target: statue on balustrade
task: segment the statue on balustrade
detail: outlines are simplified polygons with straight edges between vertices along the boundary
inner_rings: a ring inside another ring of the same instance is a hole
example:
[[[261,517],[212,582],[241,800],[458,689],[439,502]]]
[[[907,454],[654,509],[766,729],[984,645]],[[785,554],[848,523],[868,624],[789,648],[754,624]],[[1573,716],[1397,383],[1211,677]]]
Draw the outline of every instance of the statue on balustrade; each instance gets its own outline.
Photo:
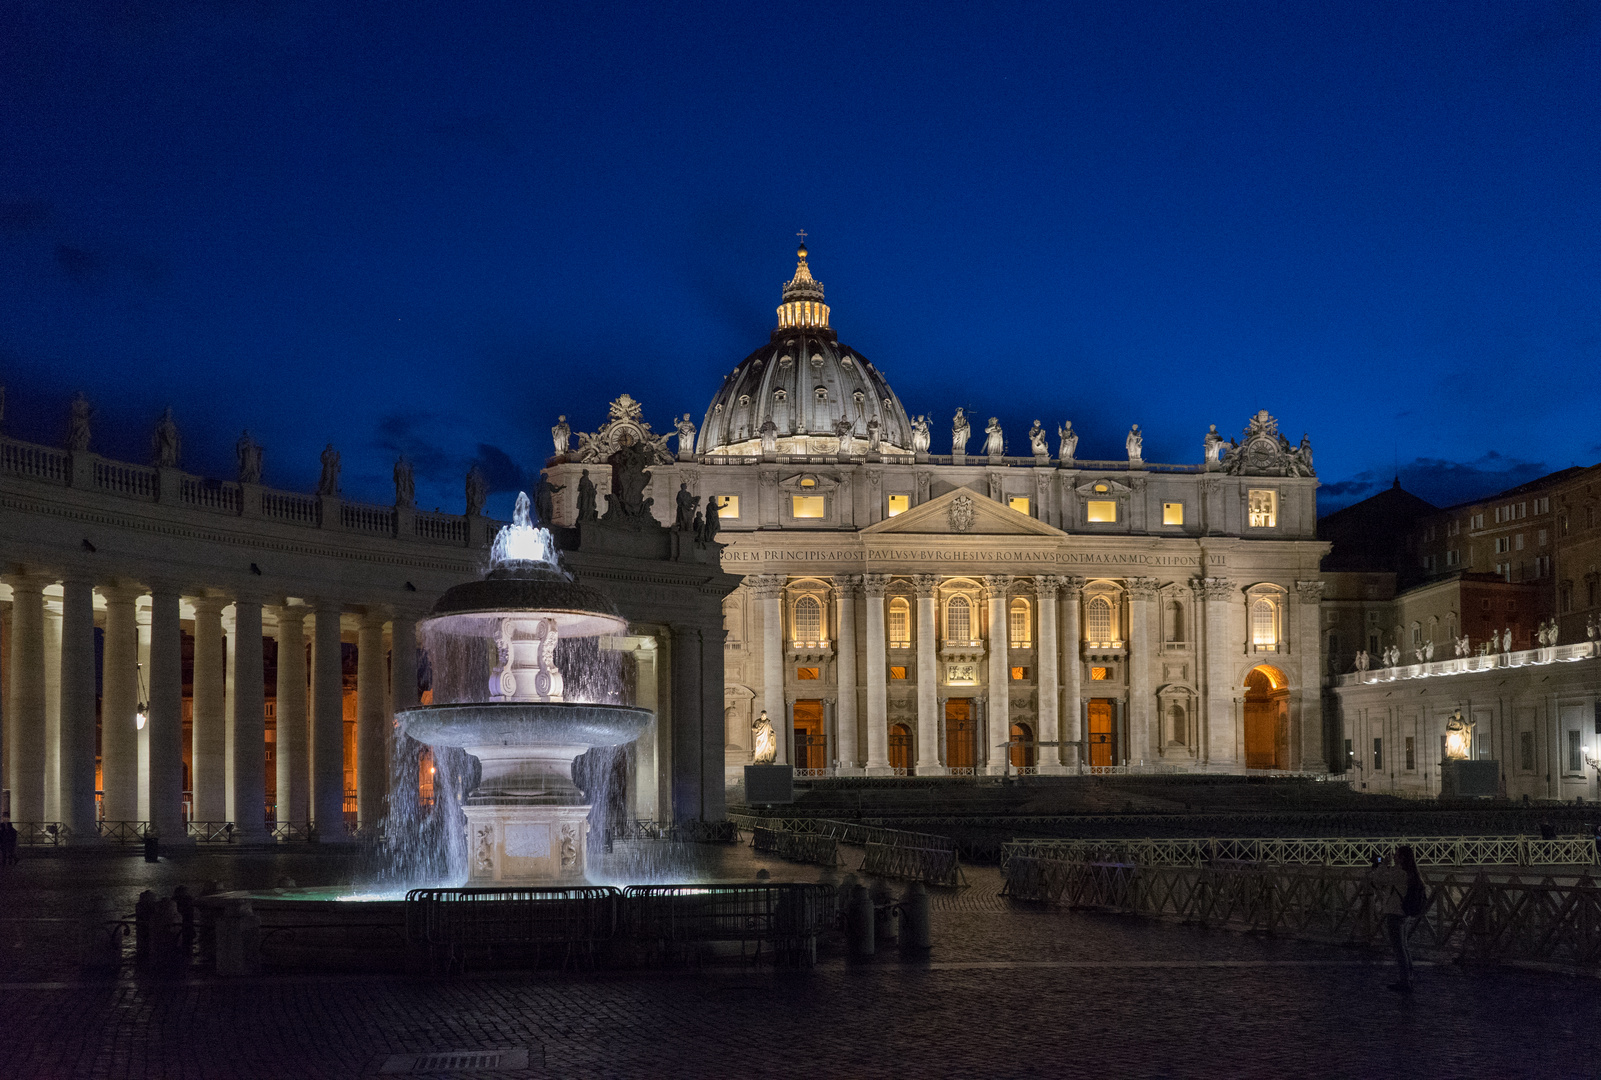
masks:
[[[688,459],[693,456],[696,427],[691,418],[691,414],[685,413],[681,419],[676,422],[677,442],[678,455],[680,459]]]
[[[90,420],[94,410],[83,393],[78,392],[71,403],[67,444],[68,450],[74,452],[85,452],[89,449],[91,438]]]
[[[1228,445],[1216,429],[1216,425],[1212,424],[1203,439],[1204,463],[1209,468],[1221,466],[1224,453]]]
[[[584,469],[578,482],[577,493],[577,522],[592,522],[598,520],[597,499],[597,487],[590,478],[588,469]]]
[[[697,515],[699,499],[689,491],[687,482],[681,482],[680,488],[675,497],[676,507],[675,529],[679,531],[687,531],[698,534],[700,530],[694,527],[694,520]]]
[[[559,415],[557,424],[551,430],[556,457],[565,457],[570,447],[571,430],[564,415]]]
[[[1128,459],[1132,462],[1142,461],[1143,436],[1140,432],[1138,424],[1134,424],[1126,437],[1125,442]]]
[[[965,455],[971,432],[970,424],[962,407],[958,407],[953,418],[952,439],[952,455]]]
[[[880,452],[882,440],[882,422],[876,417],[869,420],[867,424],[867,436],[868,450],[871,454]]]
[[[554,495],[565,489],[565,485],[553,485],[547,474],[542,473],[535,489],[534,500],[534,508],[539,520],[539,524],[548,527],[554,525]]]
[[[928,453],[931,445],[930,423],[925,415],[920,415],[912,420],[912,448],[915,453]]]
[[[1037,459],[1048,459],[1049,453],[1046,433],[1040,420],[1036,419],[1028,433],[1032,454]]]
[[[1586,631],[1587,639],[1594,641],[1597,637],[1598,630],[1595,618],[1592,616],[1587,619]]]
[[[697,539],[703,543],[713,543],[720,529],[720,508],[718,496],[709,496],[706,501],[706,510],[704,520],[701,528],[697,535]]]
[[[236,444],[236,455],[238,479],[241,484],[260,484],[262,475],[262,462],[263,448],[253,440],[248,431],[244,430]]]
[[[1062,462],[1074,462],[1079,438],[1078,434],[1072,427],[1071,420],[1059,426],[1059,457]]]
[[[1354,670],[1357,672],[1363,672],[1367,671],[1370,663],[1369,654],[1364,650],[1358,650],[1355,656],[1354,663]]]
[[[339,492],[339,476],[341,468],[340,454],[330,442],[320,456],[322,469],[316,493],[323,496],[337,496]]]
[[[465,483],[465,512],[468,518],[481,515],[487,496],[487,481],[481,469],[475,464],[468,472]]]
[[[777,426],[770,417],[762,423],[759,431],[761,450],[764,455],[774,455],[777,451]]]
[[[181,449],[181,437],[173,415],[173,410],[169,405],[158,421],[152,436],[152,462],[155,466],[172,468],[178,466]]]
[[[414,479],[412,466],[402,455],[397,457],[394,467],[393,476],[395,487],[395,506],[400,507],[409,507],[413,505],[414,499]]]
[[[990,417],[986,429],[985,454],[993,458],[1002,456],[1004,452],[1004,439],[1001,426],[997,417]]]
[[[763,710],[753,725],[753,754],[752,759],[755,764],[771,764],[775,762],[777,753],[777,742],[775,730],[766,710]]]
[[[834,424],[834,431],[838,439],[838,454],[842,456],[849,456],[853,453],[854,431],[854,424],[849,418],[843,417]]]

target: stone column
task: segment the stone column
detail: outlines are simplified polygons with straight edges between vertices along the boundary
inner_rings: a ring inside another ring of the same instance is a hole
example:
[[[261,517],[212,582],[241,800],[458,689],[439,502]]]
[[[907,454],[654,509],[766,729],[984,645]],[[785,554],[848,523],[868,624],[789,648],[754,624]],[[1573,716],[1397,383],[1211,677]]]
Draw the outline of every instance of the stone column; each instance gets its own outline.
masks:
[[[141,596],[136,603],[138,698],[145,719],[142,726],[137,727],[137,821],[148,822],[152,819],[150,800],[150,727],[148,720],[150,693],[150,653],[152,622],[152,612],[147,596]]]
[[[860,582],[860,576],[846,575],[835,579],[836,600],[838,621],[836,662],[838,675],[838,687],[836,756],[840,763],[841,774],[856,774],[859,764],[857,709],[858,705],[856,639],[854,604],[856,591]]]
[[[715,776],[706,776],[703,749],[705,729],[702,670],[702,634],[696,626],[675,623],[670,625],[671,645],[669,656],[672,678],[673,743],[670,749],[673,765],[671,804],[674,822],[681,823],[704,819],[704,794],[707,784],[715,784],[720,791],[723,781],[720,768]],[[723,742],[721,712],[718,708],[716,744],[720,751]]]
[[[1056,580],[1061,590],[1061,631],[1059,643],[1060,671],[1062,686],[1062,739],[1075,745],[1064,747],[1063,761],[1076,772],[1088,758],[1084,751],[1084,706],[1081,699],[1081,676],[1082,672],[1080,614],[1083,579],[1071,576],[1059,576]]]
[[[11,791],[11,815],[14,822],[42,822],[44,818],[44,794],[46,691],[44,579],[30,575],[6,576],[13,593],[9,676],[10,682],[5,720],[8,732],[6,761],[7,783]]]
[[[781,575],[756,575],[746,580],[756,593],[762,610],[763,672],[763,692],[762,707],[767,713],[777,736],[777,754],[775,762],[781,764],[789,763],[792,751],[793,733],[786,704],[782,612],[782,600],[785,578]]]
[[[95,768],[95,669],[93,587],[87,578],[69,578],[63,582],[62,633],[60,660],[60,775],[59,814],[75,843],[96,839]]]
[[[919,775],[945,775],[946,771],[941,753],[943,715],[939,708],[939,675],[937,659],[937,637],[935,609],[938,578],[934,575],[917,575],[914,579],[917,602],[917,653],[918,661],[917,694],[918,738],[916,769]]]
[[[60,822],[60,732],[62,619],[59,601],[47,598],[44,603],[44,646],[45,710],[43,739],[44,761],[42,773],[43,798],[42,821]]]
[[[165,847],[190,843],[184,818],[182,742],[182,637],[179,588],[174,584],[162,582],[152,585],[150,655],[148,678],[149,706],[149,788],[150,822]]]
[[[364,828],[375,828],[384,816],[388,784],[386,753],[389,725],[385,699],[387,675],[383,645],[384,613],[370,609],[362,618],[358,634],[357,684],[357,788],[358,822]]]
[[[1201,670],[1205,673],[1202,747],[1208,764],[1225,769],[1233,766],[1237,761],[1233,704],[1234,690],[1230,676],[1231,660],[1235,647],[1229,630],[1231,605],[1237,600],[1236,590],[1229,579],[1217,577],[1200,577],[1191,582],[1198,603],[1204,603]]]
[[[106,603],[103,651],[101,723],[101,777],[104,821],[110,822],[139,820],[139,732],[136,722],[140,691],[138,650],[139,640],[137,601],[143,590],[135,586],[119,586],[100,588]]]
[[[1009,575],[989,575],[984,578],[985,596],[988,602],[989,638],[989,654],[986,716],[988,720],[987,730],[980,728],[986,744],[979,747],[978,765],[995,774],[1002,773],[1005,762],[1005,750],[999,745],[1010,740],[1009,684],[1010,680],[1008,589],[1011,579]]]
[[[1320,579],[1296,581],[1298,597],[1297,639],[1292,645],[1299,650],[1300,713],[1298,753],[1291,757],[1290,767],[1311,771],[1327,771],[1326,740],[1323,728],[1321,688],[1322,679],[1320,607],[1325,585]]]
[[[224,644],[221,614],[224,600],[216,597],[201,596],[193,598],[194,618],[194,642],[191,747],[191,774],[193,818],[201,822],[223,822],[229,820],[226,784],[226,763],[227,741],[225,719]]]
[[[234,604],[234,629],[230,638],[234,663],[230,685],[232,724],[233,803],[230,818],[236,826],[236,835],[244,842],[261,842],[267,839],[265,811],[265,703],[262,608],[259,598],[239,597]]]
[[[885,604],[885,592],[890,579],[888,575],[868,574],[862,578],[866,608],[866,671],[867,775],[891,775],[892,771],[887,758],[887,682]]]
[[[310,777],[307,678],[304,632],[305,607],[282,605],[277,610],[277,650],[275,719],[276,822],[280,826],[289,824],[303,829],[310,820],[309,785]]]
[[[224,640],[224,705],[223,709],[224,741],[225,805],[228,809],[228,820],[238,825],[234,811],[238,803],[235,769],[236,753],[236,717],[235,713],[237,665],[237,642],[238,632],[235,609],[231,606],[224,609],[220,617]]]
[[[1129,579],[1131,621],[1129,649],[1129,741],[1131,745],[1130,760],[1132,764],[1157,760],[1153,719],[1155,705],[1152,678],[1152,664],[1156,654],[1154,643],[1159,640],[1159,627],[1155,626],[1158,579],[1141,577]]]
[[[418,705],[417,670],[417,649],[414,616],[397,611],[391,621],[389,674],[391,682],[390,705],[392,715]],[[391,766],[391,774],[398,791],[404,792],[407,799],[415,799],[419,790],[418,769],[421,751],[420,745],[406,745],[406,752]]]
[[[1042,744],[1060,742],[1059,719],[1060,698],[1058,672],[1057,607],[1058,578],[1047,575],[1038,575],[1034,578],[1038,600],[1038,638],[1036,642],[1036,653],[1038,660],[1038,741]],[[1060,745],[1040,745],[1036,759],[1040,774],[1061,773],[1061,749]]]
[[[311,814],[320,843],[341,842],[349,839],[344,826],[343,696],[340,633],[340,609],[333,604],[318,602],[313,607],[313,624],[310,747],[311,773]]]

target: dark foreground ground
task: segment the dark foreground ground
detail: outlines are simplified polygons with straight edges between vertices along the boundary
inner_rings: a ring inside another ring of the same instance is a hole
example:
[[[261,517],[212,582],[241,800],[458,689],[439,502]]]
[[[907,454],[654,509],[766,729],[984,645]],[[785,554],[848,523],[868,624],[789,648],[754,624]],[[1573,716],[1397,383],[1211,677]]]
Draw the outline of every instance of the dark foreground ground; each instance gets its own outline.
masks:
[[[1404,999],[1384,989],[1394,972],[1381,954],[1108,916],[1039,909],[1001,899],[995,870],[968,870],[970,888],[934,896],[934,955],[914,963],[892,954],[856,964],[829,950],[814,971],[781,971],[730,964],[685,971],[577,975],[548,972],[427,981],[400,977],[287,975],[245,980],[82,977],[72,957],[77,916],[99,895],[127,910],[138,890],[216,879],[233,886],[267,886],[285,873],[304,886],[348,881],[349,867],[334,855],[198,855],[150,866],[129,855],[25,854],[21,865],[0,872],[0,1077],[201,1077],[342,1078],[380,1075],[395,1055],[486,1049],[525,1050],[526,1070],[411,1075],[654,1077],[1466,1076],[1601,1077],[1601,981],[1521,971],[1465,972],[1450,966],[1421,968],[1418,992]],[[815,869],[759,860],[742,847],[719,849],[720,877],[748,880],[763,865],[780,878],[814,878]]]

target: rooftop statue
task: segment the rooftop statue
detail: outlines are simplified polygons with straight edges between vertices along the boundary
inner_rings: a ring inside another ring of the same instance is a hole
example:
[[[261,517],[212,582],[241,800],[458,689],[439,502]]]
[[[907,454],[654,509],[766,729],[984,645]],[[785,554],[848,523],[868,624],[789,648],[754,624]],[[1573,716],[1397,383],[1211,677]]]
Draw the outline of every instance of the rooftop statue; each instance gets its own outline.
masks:
[[[1040,420],[1036,419],[1028,433],[1032,453],[1037,458],[1043,459],[1049,457],[1049,451],[1046,433]]]
[[[261,483],[263,448],[252,439],[248,430],[244,430],[236,444],[236,454],[238,481],[245,484],[257,484]]]
[[[986,429],[985,454],[993,458],[1004,456],[1004,439],[1001,426],[997,417],[990,417]]]
[[[854,424],[849,418],[843,417],[834,424],[834,431],[838,438],[838,453],[843,456],[849,456],[853,450],[853,444]]]
[[[1134,424],[1126,437],[1125,442],[1128,458],[1132,462],[1142,461],[1143,436],[1140,432],[1138,424]]]
[[[411,507],[414,502],[414,478],[412,465],[402,455],[397,457],[394,467],[393,476],[395,487],[395,506],[400,507]]]
[[[1220,465],[1227,445],[1217,431],[1216,425],[1212,424],[1203,439],[1204,461],[1207,467],[1214,468]]]
[[[925,415],[920,415],[912,420],[912,448],[915,453],[928,453],[931,445],[930,423]]]
[[[168,406],[156,424],[152,437],[152,463],[159,467],[174,467],[178,466],[181,450],[181,437],[173,415],[172,407]]]
[[[679,490],[676,495],[676,511],[675,528],[681,531],[699,531],[694,528],[694,520],[697,514],[699,499],[689,491],[687,482],[681,482]]]
[[[590,478],[589,469],[584,469],[578,482],[577,499],[577,521],[581,523],[598,521],[597,496],[597,487]]]
[[[882,442],[882,425],[880,420],[876,417],[869,420],[867,424],[868,440],[868,452],[876,453],[881,450]]]
[[[317,494],[330,497],[339,495],[339,476],[341,468],[340,454],[330,442],[320,456],[322,469],[317,489]]]
[[[1220,460],[1225,471],[1234,475],[1305,477],[1315,476],[1312,463],[1312,449],[1309,439],[1304,436],[1299,447],[1292,446],[1279,432],[1277,420],[1265,410],[1260,410],[1245,427],[1243,442],[1232,443],[1221,452]]]
[[[565,415],[559,415],[557,424],[551,429],[555,453],[559,457],[565,457],[570,448],[571,429],[566,421]]]
[[[467,474],[465,484],[465,514],[470,517],[480,515],[487,498],[487,481],[481,469],[475,464]]]
[[[1062,462],[1074,462],[1079,437],[1072,427],[1071,421],[1067,421],[1059,427],[1059,457]]]
[[[693,457],[696,427],[691,418],[691,414],[685,413],[675,424],[678,454],[680,459],[688,459]]]
[[[68,450],[74,452],[85,452],[89,449],[91,438],[90,420],[94,410],[82,392],[75,395],[70,407],[69,425],[67,443]]]
[[[965,455],[971,431],[969,422],[962,407],[958,407],[953,418],[952,439],[952,455]]]

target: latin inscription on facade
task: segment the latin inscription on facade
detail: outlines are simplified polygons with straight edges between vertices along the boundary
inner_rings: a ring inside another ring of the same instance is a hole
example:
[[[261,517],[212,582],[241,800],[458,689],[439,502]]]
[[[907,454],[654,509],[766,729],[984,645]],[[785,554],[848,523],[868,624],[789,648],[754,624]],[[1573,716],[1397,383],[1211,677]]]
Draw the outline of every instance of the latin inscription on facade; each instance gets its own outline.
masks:
[[[1067,564],[1106,564],[1136,566],[1198,566],[1200,562],[1198,555],[1176,555],[1141,552],[1119,553],[1089,553],[1083,552],[934,549],[922,550],[865,549],[821,549],[817,550],[773,549],[742,550],[731,547],[722,553],[723,563],[775,562],[860,562],[868,560],[879,562],[937,562],[941,563],[1014,561]],[[1212,566],[1226,566],[1224,555],[1208,555],[1207,563]]]

